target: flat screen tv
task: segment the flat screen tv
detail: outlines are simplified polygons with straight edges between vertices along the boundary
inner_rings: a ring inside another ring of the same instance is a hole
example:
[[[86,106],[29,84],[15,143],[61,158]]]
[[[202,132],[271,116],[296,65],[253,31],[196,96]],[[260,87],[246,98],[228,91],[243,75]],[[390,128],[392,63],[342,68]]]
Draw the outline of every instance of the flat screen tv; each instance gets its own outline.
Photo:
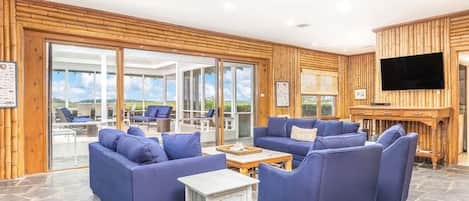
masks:
[[[444,74],[443,53],[431,53],[433,54],[428,54],[395,58],[381,59],[382,90],[400,90],[423,89],[444,89]]]

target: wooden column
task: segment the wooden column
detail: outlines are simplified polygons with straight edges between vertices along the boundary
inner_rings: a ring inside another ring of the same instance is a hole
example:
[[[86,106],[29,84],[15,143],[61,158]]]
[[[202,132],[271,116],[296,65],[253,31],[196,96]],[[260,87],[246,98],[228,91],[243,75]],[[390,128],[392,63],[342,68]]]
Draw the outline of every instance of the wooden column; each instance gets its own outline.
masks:
[[[19,117],[18,108],[13,109],[0,109],[0,179],[6,179],[15,178],[19,176],[22,176],[23,172],[19,167],[23,167],[21,155],[23,150],[20,149],[20,139],[22,139],[19,134]],[[0,61],[18,61],[17,50],[17,33],[15,7],[15,0],[3,0],[0,5],[2,19],[0,23],[0,40],[1,45],[0,50]],[[22,97],[20,91],[18,93],[18,97]],[[22,89],[20,85],[18,89]],[[21,100],[19,100],[20,105]]]

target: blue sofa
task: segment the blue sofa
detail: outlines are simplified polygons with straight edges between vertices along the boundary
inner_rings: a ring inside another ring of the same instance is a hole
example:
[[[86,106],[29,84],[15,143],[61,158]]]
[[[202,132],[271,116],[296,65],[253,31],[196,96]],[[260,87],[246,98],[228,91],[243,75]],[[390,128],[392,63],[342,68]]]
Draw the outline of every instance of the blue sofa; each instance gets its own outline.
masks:
[[[378,194],[377,201],[403,201],[407,200],[408,196],[409,187],[411,179],[416,150],[418,135],[414,133],[405,134],[405,132],[402,125],[398,124],[386,130],[380,137],[376,143],[383,144],[384,148],[382,155],[378,185]]]
[[[376,197],[380,162],[382,151],[382,145],[374,145],[336,149],[315,150],[309,153],[302,164],[292,172],[288,172],[278,168],[264,164],[259,165],[259,194],[258,201],[344,201],[375,201]]]
[[[103,201],[185,201],[185,195],[184,185],[176,179],[180,177],[226,168],[226,158],[224,154],[203,157],[201,156],[171,160],[165,157],[157,159],[164,162],[151,162],[137,163],[127,157],[136,157],[135,150],[138,146],[131,144],[127,144],[127,146],[120,146],[126,148],[125,152],[130,154],[125,156],[119,152],[119,144],[125,138],[130,138],[146,143],[142,145],[146,149],[151,142],[156,143],[157,139],[151,139],[128,135],[120,131],[112,129],[107,129],[107,132],[114,132],[109,135],[102,135],[102,131],[100,131],[100,141],[89,144],[89,150],[90,162],[89,166],[90,176],[90,186],[93,192]],[[153,154],[157,152],[150,149]],[[137,158],[142,158],[138,155]]]
[[[170,106],[161,106],[151,105],[147,107],[147,109],[143,115],[144,116],[132,116],[129,118],[133,121],[144,122],[150,122],[155,121],[158,119],[165,119],[170,118],[170,115],[172,111],[172,107]]]
[[[267,127],[259,127],[254,129],[254,145],[262,148],[279,151],[293,154],[293,167],[298,167],[301,162],[307,154],[314,142],[301,141],[297,141],[290,138],[292,126],[296,126],[302,128],[318,128],[317,134],[318,138],[327,138],[337,136],[352,138],[356,137],[362,139],[366,139],[366,134],[360,131],[359,130],[359,123],[354,123],[338,121],[332,121],[309,119],[294,119],[271,117],[269,119]],[[363,146],[365,140],[363,140]]]

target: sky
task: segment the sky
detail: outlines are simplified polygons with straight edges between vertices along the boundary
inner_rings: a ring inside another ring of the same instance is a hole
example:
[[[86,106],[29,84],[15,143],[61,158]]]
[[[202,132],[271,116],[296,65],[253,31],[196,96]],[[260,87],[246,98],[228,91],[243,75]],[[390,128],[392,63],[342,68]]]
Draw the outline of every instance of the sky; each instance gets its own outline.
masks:
[[[68,77],[68,89],[65,90],[65,71],[53,71],[52,78],[52,97],[56,99],[64,99],[67,95],[72,102],[76,102],[93,99],[93,87],[95,82],[93,73],[75,72],[69,72]],[[142,77],[125,75],[124,80],[124,95],[126,100],[142,100],[142,91],[144,90],[145,100],[158,101],[163,101],[163,80],[158,78],[146,77],[142,83]],[[250,101],[252,98],[252,88],[251,90],[252,74],[252,68],[237,68],[237,85],[236,92],[238,101]],[[206,97],[215,97],[216,74],[212,73],[205,75],[205,91]],[[230,100],[234,97],[231,90],[232,82],[232,74],[231,70],[225,70],[224,77],[224,96],[225,100]],[[116,95],[116,74],[107,74],[107,95],[108,99],[115,99]],[[168,83],[167,97],[168,101],[176,101],[176,81],[171,79]],[[101,78],[99,73],[96,77],[96,98],[100,100],[101,86]]]

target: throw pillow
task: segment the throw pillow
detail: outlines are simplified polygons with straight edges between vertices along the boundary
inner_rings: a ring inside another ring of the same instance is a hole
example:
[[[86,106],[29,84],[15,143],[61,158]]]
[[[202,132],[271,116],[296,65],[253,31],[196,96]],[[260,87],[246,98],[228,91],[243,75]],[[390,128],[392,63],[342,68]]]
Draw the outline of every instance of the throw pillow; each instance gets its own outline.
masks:
[[[287,137],[286,130],[286,124],[287,118],[285,117],[269,117],[268,122],[267,130],[267,134],[268,136],[283,137]]]
[[[296,126],[292,126],[291,135],[291,139],[292,139],[300,141],[308,141],[312,142],[315,140],[317,133],[317,128],[310,129],[302,128]]]
[[[164,149],[167,155],[170,160],[186,158],[193,157],[202,156],[200,137],[200,132],[196,132],[192,134],[162,134],[162,137]]]
[[[379,137],[377,141],[377,143],[379,143],[383,145],[383,149],[385,149],[396,141],[400,137],[405,135],[405,131],[402,125],[401,124],[397,124],[393,126],[384,131]]]
[[[125,134],[123,131],[115,129],[101,129],[99,132],[98,136],[98,140],[101,145],[105,147],[114,151],[116,151],[117,143],[120,137]]]
[[[117,152],[133,162],[141,164],[146,164],[163,162],[168,160],[167,156],[162,147],[157,143],[153,140],[144,137],[128,135],[122,135],[119,140],[117,144]]]
[[[142,129],[138,128],[140,127],[131,126],[127,131],[127,134],[135,136],[138,136],[145,137],[145,134]]]

